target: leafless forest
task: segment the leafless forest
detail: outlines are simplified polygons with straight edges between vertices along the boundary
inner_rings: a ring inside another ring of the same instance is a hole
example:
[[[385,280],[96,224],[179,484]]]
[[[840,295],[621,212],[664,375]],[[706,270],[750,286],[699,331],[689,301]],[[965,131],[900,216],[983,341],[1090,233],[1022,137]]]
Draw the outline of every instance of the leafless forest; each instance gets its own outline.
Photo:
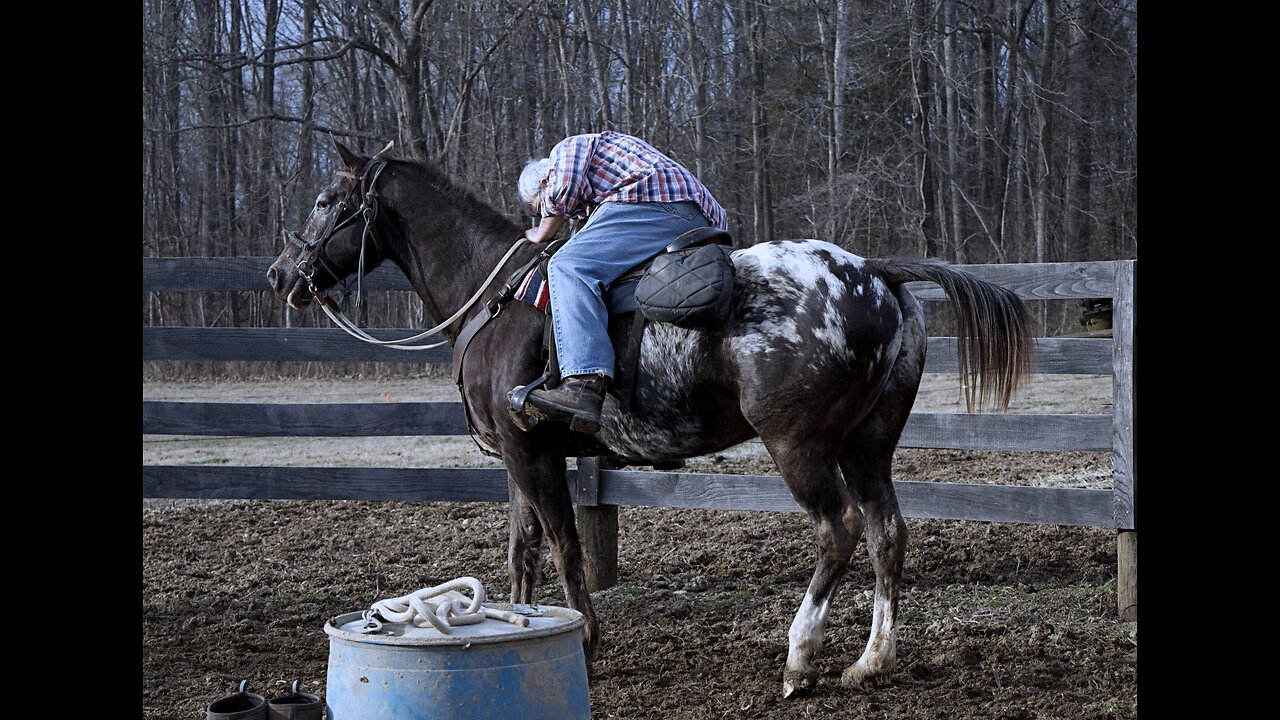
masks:
[[[526,159],[542,156],[564,135],[612,128],[642,136],[693,169],[726,207],[738,245],[779,238],[818,237],[867,256],[923,255],[965,263],[1077,261],[1136,257],[1136,0],[463,0],[143,0],[143,257],[275,255],[284,230],[297,227],[334,167],[331,137],[370,153],[394,139],[402,154],[433,159],[500,209],[517,214],[514,179]],[[266,291],[255,293],[144,293],[144,325],[261,326],[324,324],[318,313],[293,314]],[[409,293],[384,293],[362,308],[356,319],[371,326],[424,327],[420,302]]]

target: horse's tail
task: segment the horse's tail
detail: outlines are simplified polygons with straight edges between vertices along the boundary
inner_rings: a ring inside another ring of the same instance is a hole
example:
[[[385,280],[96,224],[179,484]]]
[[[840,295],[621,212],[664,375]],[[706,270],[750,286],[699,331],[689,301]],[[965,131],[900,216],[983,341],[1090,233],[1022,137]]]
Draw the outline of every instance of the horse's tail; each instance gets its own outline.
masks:
[[[951,302],[957,325],[957,350],[960,376],[969,410],[973,410],[975,397],[979,410],[994,401],[999,409],[1006,409],[1013,394],[1031,371],[1033,355],[1032,333],[1025,305],[1015,293],[939,260],[912,258],[871,259],[889,285],[915,281],[928,281],[940,285]]]

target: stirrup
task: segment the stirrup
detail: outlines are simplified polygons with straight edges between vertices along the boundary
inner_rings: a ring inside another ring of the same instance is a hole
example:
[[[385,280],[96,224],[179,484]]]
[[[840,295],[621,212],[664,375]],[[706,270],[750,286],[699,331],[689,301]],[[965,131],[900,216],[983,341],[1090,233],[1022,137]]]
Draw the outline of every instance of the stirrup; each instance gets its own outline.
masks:
[[[527,432],[537,426],[539,419],[528,414],[525,408],[527,399],[531,392],[547,382],[552,378],[551,371],[547,370],[535,380],[524,386],[518,386],[506,393],[509,403],[508,410],[515,424],[521,429]]]
[[[594,435],[599,432],[601,425],[600,419],[578,414],[540,401],[538,397],[534,396],[529,398],[525,411],[528,420],[535,424],[540,421],[567,423],[570,429],[576,432]]]

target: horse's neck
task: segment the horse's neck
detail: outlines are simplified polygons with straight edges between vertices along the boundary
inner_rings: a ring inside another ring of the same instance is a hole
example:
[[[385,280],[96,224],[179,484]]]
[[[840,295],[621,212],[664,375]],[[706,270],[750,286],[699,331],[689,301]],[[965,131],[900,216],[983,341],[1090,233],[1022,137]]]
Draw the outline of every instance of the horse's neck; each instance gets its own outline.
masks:
[[[481,286],[506,252],[519,236],[519,230],[512,226],[510,237],[481,226],[458,212],[449,212],[427,218],[408,229],[401,256],[392,258],[404,273],[423,303],[425,311],[435,325],[457,312]],[[460,320],[445,332],[452,341],[461,325]],[[501,272],[494,282],[499,284],[507,278]],[[474,307],[467,315],[475,313]]]

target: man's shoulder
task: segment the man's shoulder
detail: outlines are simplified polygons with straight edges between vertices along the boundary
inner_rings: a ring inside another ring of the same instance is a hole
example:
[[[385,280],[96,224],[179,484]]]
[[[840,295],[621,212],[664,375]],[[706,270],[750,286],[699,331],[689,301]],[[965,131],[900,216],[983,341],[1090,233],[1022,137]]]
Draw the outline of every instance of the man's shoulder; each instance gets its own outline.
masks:
[[[581,148],[589,148],[595,145],[601,136],[601,133],[586,133],[569,136],[558,142],[552,149],[550,154],[565,153],[578,154]]]
[[[601,138],[611,133],[611,131],[607,131],[602,133],[586,133],[571,135],[562,140],[559,144],[589,143],[598,141]]]

